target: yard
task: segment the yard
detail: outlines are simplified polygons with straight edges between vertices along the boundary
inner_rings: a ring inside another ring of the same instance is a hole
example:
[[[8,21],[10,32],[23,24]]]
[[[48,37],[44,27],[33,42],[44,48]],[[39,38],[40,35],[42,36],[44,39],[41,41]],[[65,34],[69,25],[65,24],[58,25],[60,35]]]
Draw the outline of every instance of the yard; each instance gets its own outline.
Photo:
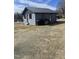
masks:
[[[55,25],[51,25],[50,27],[50,25],[40,26],[29,26],[31,25],[26,26],[22,24],[16,23],[15,22],[14,35],[14,50],[15,54],[14,52],[14,58],[17,59],[65,59],[64,53],[65,54],[64,50],[65,48],[64,49],[65,45],[64,47],[65,43],[65,39],[64,35],[65,33],[64,32],[65,28],[65,24],[64,23],[60,23]]]

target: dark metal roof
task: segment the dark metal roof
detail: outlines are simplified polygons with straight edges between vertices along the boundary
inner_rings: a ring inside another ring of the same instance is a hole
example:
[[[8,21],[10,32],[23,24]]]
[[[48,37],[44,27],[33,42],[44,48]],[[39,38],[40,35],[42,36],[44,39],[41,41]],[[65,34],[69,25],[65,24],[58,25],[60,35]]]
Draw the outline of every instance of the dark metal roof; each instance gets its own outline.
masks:
[[[36,13],[51,13],[55,12],[55,11],[48,9],[44,8],[40,8],[28,7],[30,8],[26,8],[29,10]]]
[[[55,13],[57,12],[50,9],[42,8],[30,7],[26,7],[24,10],[24,13],[26,9],[26,11],[30,11],[34,13]]]

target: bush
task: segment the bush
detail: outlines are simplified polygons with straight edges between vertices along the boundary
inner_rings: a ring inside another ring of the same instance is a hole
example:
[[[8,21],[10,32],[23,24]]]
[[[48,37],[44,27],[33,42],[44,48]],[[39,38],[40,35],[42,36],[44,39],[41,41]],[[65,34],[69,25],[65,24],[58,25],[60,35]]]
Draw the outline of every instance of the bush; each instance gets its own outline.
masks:
[[[20,21],[18,22],[23,22],[23,19],[21,14],[19,13],[15,13],[14,16],[14,22]]]

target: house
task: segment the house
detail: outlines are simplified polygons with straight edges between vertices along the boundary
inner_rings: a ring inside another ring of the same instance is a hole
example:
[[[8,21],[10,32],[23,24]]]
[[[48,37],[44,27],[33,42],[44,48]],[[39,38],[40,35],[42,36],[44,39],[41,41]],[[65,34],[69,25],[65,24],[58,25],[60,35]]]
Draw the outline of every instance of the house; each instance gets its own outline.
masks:
[[[32,7],[28,7],[24,9],[22,13],[23,17],[23,20],[24,24],[29,25],[39,25],[50,24],[54,24],[52,23],[56,22],[56,16],[57,12],[49,9],[43,8],[38,8]]]

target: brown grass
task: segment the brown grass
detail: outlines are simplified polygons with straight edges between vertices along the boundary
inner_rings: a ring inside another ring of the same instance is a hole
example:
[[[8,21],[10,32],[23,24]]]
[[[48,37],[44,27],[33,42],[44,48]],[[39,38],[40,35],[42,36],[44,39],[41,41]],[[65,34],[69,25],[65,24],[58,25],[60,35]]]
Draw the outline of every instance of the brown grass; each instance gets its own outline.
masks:
[[[14,34],[15,38],[15,44],[14,42],[15,46],[14,50],[15,52],[15,56],[14,54],[15,58],[16,59],[64,59],[64,40],[65,42],[64,37],[64,33],[65,35],[64,30],[64,22],[63,24],[48,26],[25,26],[22,24],[15,24],[15,36]]]

